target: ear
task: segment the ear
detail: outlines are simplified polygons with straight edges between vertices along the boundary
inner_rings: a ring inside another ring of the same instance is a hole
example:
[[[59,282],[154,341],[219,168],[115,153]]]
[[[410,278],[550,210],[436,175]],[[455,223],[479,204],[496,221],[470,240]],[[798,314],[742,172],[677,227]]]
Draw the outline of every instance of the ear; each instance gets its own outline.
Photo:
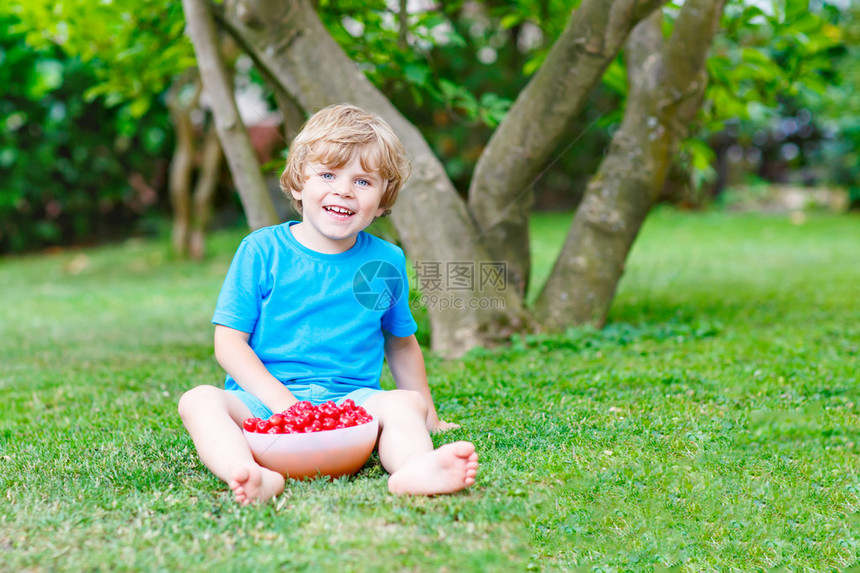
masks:
[[[292,196],[296,201],[300,201],[301,199],[301,192],[291,188],[290,192]]]
[[[385,208],[381,207],[379,207],[376,212],[375,217],[376,218],[378,218],[382,216],[386,210]]]

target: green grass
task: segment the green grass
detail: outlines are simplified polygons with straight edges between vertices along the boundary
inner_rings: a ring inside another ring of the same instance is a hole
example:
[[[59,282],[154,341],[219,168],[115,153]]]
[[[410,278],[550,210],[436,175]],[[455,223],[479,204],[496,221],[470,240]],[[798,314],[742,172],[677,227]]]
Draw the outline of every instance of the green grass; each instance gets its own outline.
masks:
[[[462,438],[476,442],[482,461],[478,484],[466,493],[429,499],[396,498],[387,494],[384,473],[374,458],[354,479],[295,483],[273,504],[242,509],[199,462],[176,414],[176,402],[184,389],[223,378],[211,351],[210,312],[240,233],[222,233],[213,238],[213,255],[202,264],[172,260],[164,242],[132,242],[103,248],[0,260],[0,560],[3,571],[180,570],[245,571],[266,567],[300,571],[659,571],[842,570],[857,565],[860,554],[860,481],[858,477],[858,372],[860,368],[860,220],[855,216],[810,216],[802,226],[774,216],[678,213],[662,209],[649,219],[633,251],[606,330],[573,329],[563,335],[518,337],[509,348],[473,351],[459,362],[428,357],[431,384],[441,413],[464,428],[435,438],[440,443]],[[541,214],[534,223],[535,286],[545,279],[570,217]]]

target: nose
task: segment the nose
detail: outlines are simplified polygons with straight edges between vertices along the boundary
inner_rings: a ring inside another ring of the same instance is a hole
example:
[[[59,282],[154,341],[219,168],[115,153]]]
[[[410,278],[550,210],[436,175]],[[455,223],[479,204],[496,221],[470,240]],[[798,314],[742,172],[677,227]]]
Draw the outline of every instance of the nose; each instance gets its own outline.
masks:
[[[336,194],[343,197],[351,197],[353,194],[353,190],[351,185],[349,181],[344,178],[340,178],[332,184],[332,191]]]

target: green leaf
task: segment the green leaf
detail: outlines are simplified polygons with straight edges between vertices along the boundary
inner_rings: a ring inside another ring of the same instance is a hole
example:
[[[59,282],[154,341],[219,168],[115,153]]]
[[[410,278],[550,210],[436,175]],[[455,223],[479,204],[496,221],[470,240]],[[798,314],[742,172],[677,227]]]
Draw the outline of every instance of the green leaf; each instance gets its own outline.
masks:
[[[129,111],[132,117],[139,119],[149,111],[150,107],[150,99],[147,97],[140,97],[132,101],[129,105]]]
[[[602,81],[605,86],[614,92],[622,96],[626,96],[628,90],[626,69],[622,62],[615,58],[608,67],[603,76]]]
[[[822,30],[823,22],[817,15],[809,12],[801,13],[797,18],[792,19],[791,23],[783,29],[783,33],[789,35],[800,34],[809,35],[818,32]]]
[[[408,83],[419,86],[425,86],[428,82],[430,71],[426,65],[415,63],[408,63],[403,68],[403,73],[404,77]]]
[[[809,0],[785,0],[785,11],[786,21],[791,20],[801,15],[809,13]]]
[[[759,65],[766,67],[770,67],[772,64],[772,59],[760,50],[755,48],[742,48],[741,57],[745,63]]]
[[[452,100],[456,95],[459,90],[459,86],[448,80],[443,79],[439,81],[439,87],[443,96],[447,100]]]
[[[523,17],[521,13],[513,12],[503,17],[500,21],[500,26],[504,29],[510,29],[522,23],[523,21]]]
[[[481,96],[479,104],[479,117],[485,124],[491,127],[497,126],[504,118],[512,103],[511,99],[503,98],[494,93],[486,93]]]
[[[689,138],[682,145],[684,151],[688,153],[690,157],[692,166],[696,169],[701,170],[705,170],[711,167],[716,158],[716,156],[710,145],[696,138]]]
[[[540,68],[544,61],[546,56],[546,52],[539,52],[538,54],[528,60],[523,66],[523,74],[527,76],[531,75]]]
[[[42,59],[37,62],[28,79],[27,92],[31,99],[40,99],[50,92],[60,87],[63,82],[63,67],[61,63],[56,60],[50,59]]]

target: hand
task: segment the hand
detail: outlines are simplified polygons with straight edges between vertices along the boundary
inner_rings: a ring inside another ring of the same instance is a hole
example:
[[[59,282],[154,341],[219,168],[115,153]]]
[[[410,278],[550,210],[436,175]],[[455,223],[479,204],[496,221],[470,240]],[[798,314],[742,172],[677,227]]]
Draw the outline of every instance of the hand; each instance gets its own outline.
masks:
[[[432,433],[449,431],[450,430],[460,428],[459,424],[448,422],[441,420],[437,419],[434,424],[428,423],[428,430]]]

